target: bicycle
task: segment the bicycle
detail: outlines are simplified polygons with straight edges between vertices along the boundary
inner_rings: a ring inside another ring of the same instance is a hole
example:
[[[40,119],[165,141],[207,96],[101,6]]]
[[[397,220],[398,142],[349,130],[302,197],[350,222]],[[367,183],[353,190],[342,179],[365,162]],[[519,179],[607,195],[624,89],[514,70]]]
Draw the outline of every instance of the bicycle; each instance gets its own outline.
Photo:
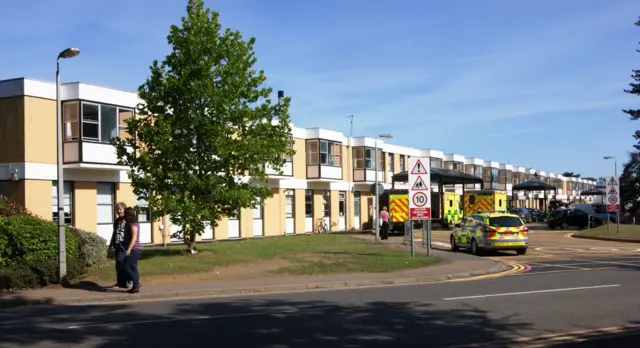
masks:
[[[316,225],[313,231],[315,233],[327,233],[328,231],[328,227],[324,219],[321,218],[316,220]]]

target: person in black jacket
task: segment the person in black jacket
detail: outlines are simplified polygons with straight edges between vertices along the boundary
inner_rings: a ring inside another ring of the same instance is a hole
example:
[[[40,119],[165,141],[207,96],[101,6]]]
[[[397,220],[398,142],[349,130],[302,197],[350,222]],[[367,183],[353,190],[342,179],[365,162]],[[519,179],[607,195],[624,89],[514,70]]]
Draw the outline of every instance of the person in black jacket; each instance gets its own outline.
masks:
[[[133,285],[132,280],[128,279],[127,273],[124,269],[124,263],[126,256],[126,247],[127,249],[125,238],[126,226],[125,212],[126,206],[123,202],[116,203],[116,218],[114,223],[112,237],[108,248],[115,250],[115,263],[117,283],[112,288],[121,289],[130,289]]]

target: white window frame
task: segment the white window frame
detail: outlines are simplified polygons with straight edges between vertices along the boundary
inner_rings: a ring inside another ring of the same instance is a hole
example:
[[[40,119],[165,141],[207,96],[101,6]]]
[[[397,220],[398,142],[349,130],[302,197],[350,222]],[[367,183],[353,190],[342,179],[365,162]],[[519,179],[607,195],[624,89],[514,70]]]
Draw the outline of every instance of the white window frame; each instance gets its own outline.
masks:
[[[361,204],[361,196],[360,192],[356,191],[355,193],[354,191],[354,216],[360,216]]]
[[[339,200],[338,204],[339,216],[343,217],[346,216],[347,207],[346,204],[346,191],[339,191]]]
[[[399,160],[400,172],[403,172],[407,170],[406,167],[406,160],[405,155],[399,155]]]
[[[387,161],[387,169],[389,173],[393,173],[394,171],[394,167],[393,169],[394,163],[394,154],[392,153],[387,153],[388,160]]]
[[[114,183],[106,182],[98,182],[96,190],[97,198],[97,225],[106,225],[113,224],[115,217],[115,187]],[[109,202],[101,202],[100,197],[101,194],[100,191],[101,186],[102,188],[109,186],[109,192],[110,198]],[[100,213],[102,208],[109,207],[110,209],[110,221],[106,221],[106,217],[102,217]]]
[[[108,144],[111,138],[105,141],[102,137],[102,106],[113,107],[116,109],[116,138],[120,136],[121,129],[124,127],[126,128],[126,125],[121,125],[120,112],[124,110],[132,113],[132,117],[135,117],[135,110],[131,108],[107,104],[103,104],[84,101],[80,101],[78,110],[79,114],[79,132],[82,136],[82,140],[84,141]],[[90,121],[85,121],[84,116],[84,106],[86,105],[97,106],[98,110],[98,121],[88,120]],[[84,123],[93,124],[97,124],[98,128],[98,138],[87,138],[84,133],[83,128]]]
[[[100,142],[101,131],[100,130],[100,125],[101,113],[100,104],[87,102],[82,101],[80,109],[81,127],[82,141]],[[97,106],[98,112],[98,121],[88,120],[90,121],[85,121],[84,114],[84,106],[86,105]],[[84,131],[84,123],[97,125],[98,130],[97,133],[98,138],[89,138],[85,136]]]
[[[313,217],[314,207],[314,197],[313,190],[305,190],[305,217]],[[310,208],[310,213],[307,213],[307,206],[310,205],[311,209]]]
[[[151,212],[150,214],[149,204],[147,200],[139,198],[136,198],[136,203],[138,214],[138,222],[141,223],[146,223],[151,222]]]
[[[323,217],[330,217],[331,215],[331,201],[330,192],[329,190],[325,190],[322,195],[323,199]]]
[[[73,182],[68,181],[64,181],[64,187],[63,191],[64,201],[64,209],[65,213],[69,212],[69,218],[65,218],[65,225],[73,225],[74,198],[73,191],[74,191]],[[56,221],[53,214],[57,214],[57,208],[58,210],[57,201],[57,181],[52,181],[52,221]],[[67,191],[69,191],[67,195]]]
[[[285,190],[285,217],[288,218],[295,218],[295,194],[294,190]]]
[[[259,197],[257,197],[256,200],[256,205],[253,209],[253,219],[255,220],[259,220],[263,219],[264,208],[263,204],[263,200]]]

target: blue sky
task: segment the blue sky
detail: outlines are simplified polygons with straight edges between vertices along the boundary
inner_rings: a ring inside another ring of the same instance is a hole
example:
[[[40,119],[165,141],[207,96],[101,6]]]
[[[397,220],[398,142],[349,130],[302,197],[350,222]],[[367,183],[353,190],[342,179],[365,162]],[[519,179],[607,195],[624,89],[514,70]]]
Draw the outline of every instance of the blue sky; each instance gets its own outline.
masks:
[[[296,126],[332,128],[349,133],[348,115],[355,115],[353,136],[393,133],[397,145],[435,149],[554,172],[573,171],[586,176],[610,175],[613,167],[601,157],[614,154],[623,163],[634,142],[632,134],[640,122],[630,122],[620,109],[640,106],[640,98],[622,92],[630,81],[631,68],[639,69],[640,29],[632,25],[640,15],[640,3],[636,0],[601,1],[597,0],[535,1],[513,0],[452,0],[442,1],[392,0],[308,1],[284,0],[207,0],[206,5],[220,12],[223,25],[257,38],[258,66],[264,69],[274,90],[283,89],[292,99],[291,117]],[[186,0],[157,1],[147,0],[28,0],[3,2],[0,6],[0,45],[6,53],[0,56],[0,79],[25,76],[53,81],[56,54],[69,45],[81,48],[81,57],[63,63],[63,82],[80,81],[133,91],[146,79],[150,62],[167,54],[166,36],[170,25],[178,22],[185,11]]]

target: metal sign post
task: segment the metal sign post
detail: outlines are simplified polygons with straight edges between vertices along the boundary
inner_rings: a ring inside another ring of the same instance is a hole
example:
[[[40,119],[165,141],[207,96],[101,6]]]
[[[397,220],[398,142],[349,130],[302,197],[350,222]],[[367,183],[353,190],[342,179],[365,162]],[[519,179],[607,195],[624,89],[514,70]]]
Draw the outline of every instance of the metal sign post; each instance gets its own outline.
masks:
[[[619,212],[620,210],[620,199],[619,178],[616,176],[605,177],[606,181],[606,191],[605,189],[606,197],[606,209],[607,213],[612,212],[616,212],[617,233],[621,232],[619,224],[620,216]],[[607,216],[607,232],[610,233],[610,221]]]
[[[421,158],[409,158],[409,167],[410,169],[408,177],[409,191],[409,219],[412,225],[411,229],[413,230],[413,222],[418,221],[422,222],[423,228],[422,244],[425,248],[427,252],[427,256],[431,257],[431,230],[430,226],[431,214],[431,199],[430,160],[429,156]]]

